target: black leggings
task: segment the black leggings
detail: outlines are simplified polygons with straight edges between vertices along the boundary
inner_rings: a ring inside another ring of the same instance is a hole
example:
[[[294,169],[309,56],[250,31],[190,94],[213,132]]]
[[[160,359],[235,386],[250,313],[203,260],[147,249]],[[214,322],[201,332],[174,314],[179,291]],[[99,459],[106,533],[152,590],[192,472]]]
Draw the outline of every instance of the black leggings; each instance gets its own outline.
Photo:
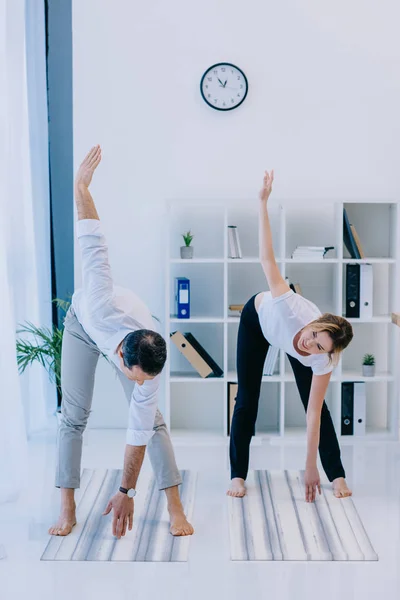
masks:
[[[263,369],[269,344],[262,332],[254,302],[255,295],[247,303],[242,311],[238,333],[237,356],[238,391],[232,421],[230,440],[231,479],[237,477],[246,479],[248,470],[250,441],[254,431],[257,414]],[[321,417],[319,451],[321,462],[329,481],[345,476],[340,454],[340,449],[329,410],[324,400],[322,408]],[[307,409],[313,374],[311,367],[304,366],[296,359],[287,355],[292,367],[299,392],[304,408]]]

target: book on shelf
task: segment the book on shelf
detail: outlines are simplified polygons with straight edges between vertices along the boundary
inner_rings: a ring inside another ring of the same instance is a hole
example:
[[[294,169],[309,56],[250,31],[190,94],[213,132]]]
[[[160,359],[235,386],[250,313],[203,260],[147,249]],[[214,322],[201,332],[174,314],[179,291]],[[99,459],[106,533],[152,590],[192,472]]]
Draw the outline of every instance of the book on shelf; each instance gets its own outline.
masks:
[[[292,283],[286,275],[285,280],[285,281],[292,291],[300,295],[303,295],[301,287],[299,283]]]
[[[293,251],[292,255],[292,259],[311,259],[324,258],[326,253],[330,250],[334,250],[334,246],[297,246],[295,250]]]
[[[391,315],[391,322],[398,326],[400,326],[400,313],[394,312],[392,312]]]
[[[242,253],[237,226],[229,225],[228,228],[229,258],[242,258]]]
[[[227,417],[228,415],[227,429],[228,435],[230,435],[232,418],[236,401],[237,394],[238,388],[238,384],[234,383],[228,382],[228,391],[227,398],[228,404]]]
[[[365,254],[361,245],[360,239],[358,234],[356,230],[354,225],[350,224],[350,228],[351,232],[353,235],[356,246],[360,255],[360,258],[363,259],[365,258]]]
[[[238,383],[234,382],[228,382],[227,386],[228,388],[227,398],[228,406],[227,415],[228,419],[227,426],[227,432],[230,436],[231,430],[232,419],[233,415],[238,391]],[[252,432],[252,436],[255,436],[255,425]]]
[[[235,312],[239,312],[239,314],[241,313],[244,307],[244,304],[230,304],[228,307],[230,311]]]
[[[183,333],[179,331],[175,331],[170,334],[171,339],[173,342],[202,378],[215,377],[220,377],[223,375],[223,371],[193,335],[189,332]]]
[[[268,349],[266,358],[264,366],[263,375],[267,376],[271,376],[274,374],[279,354],[279,348],[270,345]]]
[[[343,209],[343,240],[346,247],[351,257],[351,258],[360,259],[361,255],[354,236],[352,229],[348,217],[346,209]]]

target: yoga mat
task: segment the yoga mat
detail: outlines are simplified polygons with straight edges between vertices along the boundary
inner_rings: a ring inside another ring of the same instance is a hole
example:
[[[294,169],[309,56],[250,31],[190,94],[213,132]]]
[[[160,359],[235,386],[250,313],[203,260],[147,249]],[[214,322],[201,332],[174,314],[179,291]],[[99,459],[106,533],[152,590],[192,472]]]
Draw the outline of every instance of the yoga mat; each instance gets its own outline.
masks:
[[[258,470],[249,472],[247,483],[247,495],[242,498],[228,498],[231,560],[242,561],[377,561],[378,557],[371,544],[351,497],[342,499],[334,498],[330,485],[325,489],[321,485],[321,495],[317,494],[315,503],[306,503],[304,497],[304,471],[268,471]]]
[[[40,560],[77,561],[134,561],[157,562],[184,562],[188,560],[189,545],[191,536],[175,537],[169,533],[169,519],[165,493],[159,491],[153,477],[139,476],[132,531],[127,531],[125,536],[118,540],[112,534],[112,513],[106,516],[101,516],[108,502],[119,487],[122,475],[122,470],[94,470],[84,469],[81,480],[81,488],[76,492],[77,515],[77,524],[68,536],[51,536]],[[196,473],[189,471],[181,471],[183,482],[180,488],[180,494],[185,513],[189,521],[192,517],[196,484]]]

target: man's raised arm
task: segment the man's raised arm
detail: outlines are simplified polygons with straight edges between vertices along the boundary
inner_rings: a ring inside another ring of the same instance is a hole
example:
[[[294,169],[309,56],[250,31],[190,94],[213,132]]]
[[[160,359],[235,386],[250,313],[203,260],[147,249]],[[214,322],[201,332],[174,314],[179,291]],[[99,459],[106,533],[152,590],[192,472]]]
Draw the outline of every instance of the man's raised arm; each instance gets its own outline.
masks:
[[[88,189],[92,179],[94,171],[97,167],[101,160],[101,149],[99,145],[97,145],[90,150],[80,166],[75,179],[75,197],[78,216],[78,220],[89,219],[99,220],[99,218],[93,199]]]

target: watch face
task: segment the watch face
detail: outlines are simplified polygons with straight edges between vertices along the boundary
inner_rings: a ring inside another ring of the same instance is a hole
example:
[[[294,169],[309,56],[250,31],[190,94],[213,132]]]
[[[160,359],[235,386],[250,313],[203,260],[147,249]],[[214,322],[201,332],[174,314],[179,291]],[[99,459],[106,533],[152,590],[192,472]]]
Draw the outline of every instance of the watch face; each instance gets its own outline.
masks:
[[[201,80],[200,87],[201,93],[203,98],[208,105],[217,110],[224,111],[231,110],[238,107],[245,100],[248,90],[248,84],[246,76],[239,68],[232,64],[228,63],[219,63],[210,67],[204,74]]]
[[[128,490],[127,494],[129,498],[131,498],[135,497],[136,493],[136,490],[132,488]]]

